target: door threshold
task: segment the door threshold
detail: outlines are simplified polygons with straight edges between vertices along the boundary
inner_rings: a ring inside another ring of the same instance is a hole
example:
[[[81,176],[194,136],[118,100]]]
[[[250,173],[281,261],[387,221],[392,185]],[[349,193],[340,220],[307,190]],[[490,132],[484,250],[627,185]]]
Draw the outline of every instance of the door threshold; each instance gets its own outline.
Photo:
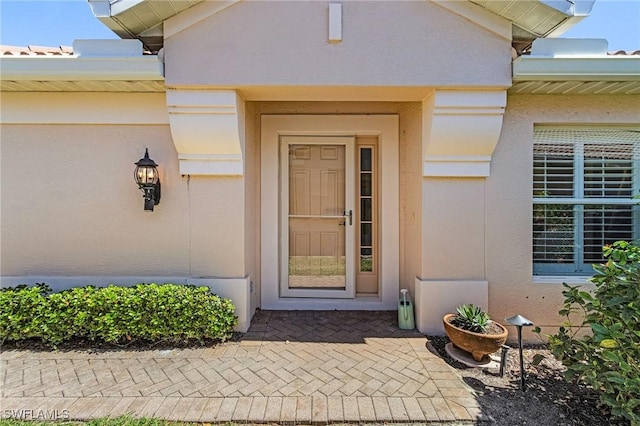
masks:
[[[391,302],[382,300],[376,296],[364,296],[353,299],[322,299],[316,298],[312,299],[308,298],[279,298],[271,302],[266,302],[262,303],[261,309],[268,310],[393,310],[397,309],[397,299]]]

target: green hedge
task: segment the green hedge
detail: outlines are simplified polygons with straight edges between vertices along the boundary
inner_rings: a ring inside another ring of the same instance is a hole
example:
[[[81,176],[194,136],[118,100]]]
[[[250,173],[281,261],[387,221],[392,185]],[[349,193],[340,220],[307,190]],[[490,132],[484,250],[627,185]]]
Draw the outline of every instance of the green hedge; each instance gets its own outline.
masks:
[[[137,340],[179,343],[194,340],[213,339],[223,341],[231,337],[237,318],[234,314],[234,307],[231,301],[222,299],[211,293],[208,287],[171,284],[138,284],[133,287],[123,287],[112,285],[105,287],[80,287],[54,293],[44,283],[31,287],[21,286],[0,290],[0,342],[37,338],[46,343],[54,346],[74,338],[82,338],[119,344]]]

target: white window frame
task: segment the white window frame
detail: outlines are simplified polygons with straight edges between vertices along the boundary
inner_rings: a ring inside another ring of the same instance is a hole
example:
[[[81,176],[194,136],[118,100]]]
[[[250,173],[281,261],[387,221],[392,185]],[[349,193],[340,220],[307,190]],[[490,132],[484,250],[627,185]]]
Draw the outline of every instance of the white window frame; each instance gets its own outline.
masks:
[[[562,263],[548,263],[536,262],[535,255],[534,229],[532,229],[532,245],[533,273],[540,276],[575,275],[593,275],[592,264],[584,262],[584,245],[585,241],[583,205],[601,205],[605,206],[620,205],[632,206],[633,234],[632,240],[638,239],[640,230],[640,200],[632,198],[593,198],[585,195],[584,178],[584,156],[580,154],[588,143],[608,143],[604,141],[598,142],[581,139],[576,139],[578,133],[583,134],[590,131],[597,131],[628,130],[639,133],[637,138],[632,133],[630,142],[633,143],[632,176],[632,194],[638,195],[640,190],[640,129],[636,128],[586,127],[579,128],[566,126],[567,127],[535,126],[534,134],[542,130],[554,130],[567,133],[567,145],[571,145],[574,149],[573,164],[573,197],[533,197],[533,209],[537,205],[574,205],[573,228],[573,261]],[[534,149],[537,143],[546,143],[542,141],[538,142],[534,135]]]

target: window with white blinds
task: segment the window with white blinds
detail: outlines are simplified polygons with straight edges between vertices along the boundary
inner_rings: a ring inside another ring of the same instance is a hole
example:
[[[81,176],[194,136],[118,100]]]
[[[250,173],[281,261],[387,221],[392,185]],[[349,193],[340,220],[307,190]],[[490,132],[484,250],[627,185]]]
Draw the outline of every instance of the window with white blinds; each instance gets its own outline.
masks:
[[[639,200],[633,197],[639,194],[640,130],[608,129],[562,129],[541,127],[534,130],[533,175],[533,252],[534,274],[592,274],[592,264],[602,262],[602,246],[618,240],[632,241],[638,238],[640,217]]]

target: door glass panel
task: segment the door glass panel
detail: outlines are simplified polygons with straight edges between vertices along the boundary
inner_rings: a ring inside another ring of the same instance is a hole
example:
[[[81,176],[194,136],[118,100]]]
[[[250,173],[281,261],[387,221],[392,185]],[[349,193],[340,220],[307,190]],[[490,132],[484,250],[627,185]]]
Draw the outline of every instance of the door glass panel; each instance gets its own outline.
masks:
[[[360,170],[363,171],[372,171],[372,149],[370,148],[363,148],[365,149],[361,149],[360,157],[361,159]]]
[[[360,200],[359,225],[360,267],[359,265],[359,272],[374,272],[374,258],[373,254],[374,240],[374,201],[373,148],[369,147],[361,147],[359,150],[360,159],[359,182],[360,191],[358,195]],[[359,279],[364,279],[362,274]]]
[[[371,248],[361,248],[360,261],[360,272],[373,272],[373,260],[372,256],[373,252]]]
[[[372,246],[372,224],[370,223],[362,223],[361,226],[361,246],[369,247]]]
[[[370,198],[362,198],[361,201],[361,220],[369,222],[372,221],[372,199]]]
[[[345,206],[345,146],[326,144],[291,144],[289,148],[289,258],[288,285],[290,289],[346,289],[345,231],[346,227]]]
[[[371,196],[372,194],[372,177],[371,173],[361,173],[360,180],[361,178],[361,182],[360,189],[361,187],[360,194],[362,196]]]

